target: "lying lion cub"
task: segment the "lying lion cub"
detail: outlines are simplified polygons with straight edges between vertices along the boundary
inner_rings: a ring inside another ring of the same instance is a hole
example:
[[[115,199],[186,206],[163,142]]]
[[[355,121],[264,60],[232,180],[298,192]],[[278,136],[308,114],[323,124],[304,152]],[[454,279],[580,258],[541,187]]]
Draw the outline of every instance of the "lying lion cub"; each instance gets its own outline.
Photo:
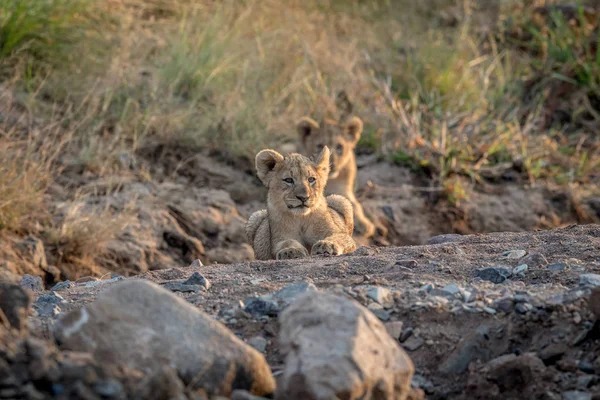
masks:
[[[324,191],[330,170],[330,150],[325,146],[314,161],[299,154],[291,154],[285,157],[273,150],[263,150],[256,155],[256,168],[258,177],[268,189],[267,209],[258,211],[252,214],[246,226],[247,237],[254,249],[256,259],[285,259],[302,258],[310,255],[338,255],[355,250],[356,244],[351,236],[353,231],[353,211],[351,202],[342,196],[336,195],[324,196]]]

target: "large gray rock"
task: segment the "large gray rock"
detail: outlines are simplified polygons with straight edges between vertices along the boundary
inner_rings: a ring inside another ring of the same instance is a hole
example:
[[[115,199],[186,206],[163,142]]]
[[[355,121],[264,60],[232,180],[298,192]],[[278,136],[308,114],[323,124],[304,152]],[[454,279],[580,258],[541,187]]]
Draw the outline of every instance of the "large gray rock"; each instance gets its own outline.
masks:
[[[5,318],[11,327],[19,331],[26,331],[28,327],[27,320],[32,301],[30,294],[20,286],[15,284],[0,282],[0,310],[2,314],[0,317],[0,325],[4,323],[3,319]]]
[[[315,292],[303,295],[282,312],[280,318],[281,329],[280,336],[281,351],[285,356],[285,368],[278,386],[276,398],[289,400],[310,399],[316,400],[342,398],[347,400],[369,398],[402,400],[406,398],[410,390],[410,385],[414,370],[412,362],[396,341],[387,332],[383,324],[370,312],[357,302],[342,296]]]
[[[180,298],[155,284],[144,280],[127,280],[116,284],[100,295],[96,301],[59,319],[55,326],[55,337],[63,349],[91,352],[100,363],[115,363],[153,374],[166,365],[173,366],[184,383],[194,388],[202,388],[208,393],[228,396],[234,389],[244,389],[258,395],[272,394],[275,388],[274,379],[263,355],[241,341],[223,325]]]

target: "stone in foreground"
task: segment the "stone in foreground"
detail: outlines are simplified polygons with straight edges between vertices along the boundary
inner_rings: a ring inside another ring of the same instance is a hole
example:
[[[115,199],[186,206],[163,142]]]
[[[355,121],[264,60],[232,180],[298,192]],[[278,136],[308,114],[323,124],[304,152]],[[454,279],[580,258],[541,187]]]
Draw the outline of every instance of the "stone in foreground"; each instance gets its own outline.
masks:
[[[184,383],[194,388],[203,388],[207,393],[228,396],[234,389],[244,389],[258,395],[272,394],[276,386],[270,369],[262,355],[239,339],[224,326],[175,295],[153,283],[143,280],[131,280],[118,283],[101,294],[96,301],[59,319],[55,327],[55,337],[63,349],[92,352],[98,361],[104,363],[114,363],[153,374],[165,365],[173,366]]]
[[[383,324],[370,312],[356,301],[338,295],[315,293],[309,293],[298,298],[292,305],[282,312],[280,319],[281,327],[280,337],[281,351],[286,356],[284,372],[278,384],[277,399],[295,400],[306,399],[320,400],[342,398],[347,400],[369,398],[402,400],[407,398],[414,369],[413,364],[409,357],[389,334]]]

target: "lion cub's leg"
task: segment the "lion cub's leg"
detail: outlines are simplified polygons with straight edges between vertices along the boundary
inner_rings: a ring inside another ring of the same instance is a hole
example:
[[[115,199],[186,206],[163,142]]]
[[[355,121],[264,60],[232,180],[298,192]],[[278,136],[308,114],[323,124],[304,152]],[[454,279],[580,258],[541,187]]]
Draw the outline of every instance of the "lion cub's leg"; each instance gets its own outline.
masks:
[[[308,252],[306,248],[299,242],[296,240],[290,239],[281,241],[276,244],[275,249],[276,259],[280,260],[287,259],[295,259],[308,257]]]
[[[352,237],[344,233],[340,233],[329,236],[322,240],[318,241],[312,246],[311,255],[339,255],[354,251],[356,248],[356,243]]]

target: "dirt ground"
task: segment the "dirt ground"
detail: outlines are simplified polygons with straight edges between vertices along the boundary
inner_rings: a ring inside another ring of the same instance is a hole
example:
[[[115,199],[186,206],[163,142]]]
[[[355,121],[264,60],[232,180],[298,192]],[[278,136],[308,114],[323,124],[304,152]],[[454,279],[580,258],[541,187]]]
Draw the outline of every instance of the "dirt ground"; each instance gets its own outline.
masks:
[[[277,344],[278,326],[276,312],[249,309],[250,299],[257,297],[265,299],[288,285],[300,282],[310,282],[320,290],[344,293],[363,303],[388,325],[400,320],[400,329],[395,333],[415,364],[416,374],[413,385],[422,388],[427,398],[487,399],[494,398],[561,399],[576,394],[600,398],[600,331],[588,303],[592,288],[600,282],[591,282],[586,278],[600,273],[600,225],[583,225],[548,231],[436,237],[429,245],[398,247],[362,247],[352,254],[292,261],[243,262],[151,271],[131,279],[147,279],[162,284],[184,280],[198,271],[212,283],[209,291],[198,293],[175,293],[221,321],[245,340],[258,336],[267,339],[266,356],[275,374],[281,370],[283,361]],[[63,312],[74,309],[94,300],[97,294],[115,283],[115,279],[83,283],[58,292],[67,302],[60,305]],[[526,263],[526,269],[495,285],[480,274],[483,268],[504,266],[511,270]],[[381,308],[364,292],[373,287],[388,289],[393,294],[394,302]],[[54,318],[33,318],[38,334],[46,336]],[[447,295],[453,283],[461,290],[461,295]]]

